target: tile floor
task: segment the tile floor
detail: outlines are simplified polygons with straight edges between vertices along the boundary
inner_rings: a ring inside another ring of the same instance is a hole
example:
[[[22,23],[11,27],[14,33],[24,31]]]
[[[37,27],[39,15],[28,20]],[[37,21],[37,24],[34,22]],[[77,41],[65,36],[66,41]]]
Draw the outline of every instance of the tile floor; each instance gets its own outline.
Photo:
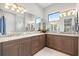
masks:
[[[57,51],[56,50],[45,47],[46,48],[44,48],[34,55],[35,56],[70,56],[66,54],[61,52]]]

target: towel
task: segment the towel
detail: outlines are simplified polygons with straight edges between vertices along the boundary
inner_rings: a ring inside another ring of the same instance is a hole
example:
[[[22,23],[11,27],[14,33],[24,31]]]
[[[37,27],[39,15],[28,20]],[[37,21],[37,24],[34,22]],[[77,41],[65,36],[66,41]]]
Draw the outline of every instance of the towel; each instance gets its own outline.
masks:
[[[2,15],[0,18],[0,32],[2,35]]]
[[[5,20],[5,17],[3,15],[2,18],[3,26],[2,24],[3,31],[2,29],[2,34],[3,36],[6,32]]]
[[[0,32],[3,36],[6,32],[6,29],[5,26],[6,28],[5,23],[5,18],[6,17],[2,16],[0,18]]]

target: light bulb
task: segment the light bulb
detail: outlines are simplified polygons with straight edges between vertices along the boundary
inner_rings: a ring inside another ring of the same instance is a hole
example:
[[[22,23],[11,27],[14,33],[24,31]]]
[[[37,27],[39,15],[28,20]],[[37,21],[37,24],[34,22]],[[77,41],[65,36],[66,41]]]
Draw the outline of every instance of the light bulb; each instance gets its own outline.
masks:
[[[67,14],[69,17],[71,15],[71,11],[68,11]]]
[[[64,13],[62,13],[65,18],[66,14],[65,11]]]
[[[77,14],[76,10],[72,10],[72,15],[73,15]]]
[[[14,4],[11,6],[16,9],[17,9],[17,6]]]
[[[22,11],[21,14],[24,14],[24,11]]]
[[[18,9],[15,11],[20,12]]]
[[[15,10],[12,6],[11,10],[15,11]]]
[[[6,5],[5,8],[8,9],[9,9],[9,6]]]
[[[22,7],[18,7],[19,10],[21,11],[23,8]]]
[[[10,3],[6,3],[5,5],[10,6],[11,4]]]
[[[5,6],[6,9],[10,9],[17,12],[21,12],[22,14],[27,11],[22,7],[17,5],[18,4],[10,3],[6,3]]]
[[[26,12],[25,8],[24,11],[25,12]]]

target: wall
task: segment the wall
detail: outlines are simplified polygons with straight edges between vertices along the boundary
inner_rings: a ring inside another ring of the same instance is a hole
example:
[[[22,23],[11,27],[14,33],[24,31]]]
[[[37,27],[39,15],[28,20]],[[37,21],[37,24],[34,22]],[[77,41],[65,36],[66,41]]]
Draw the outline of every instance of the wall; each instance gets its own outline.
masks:
[[[20,3],[17,5],[20,5],[26,8],[27,13],[30,13],[36,16],[38,16],[42,18],[43,16],[43,9],[36,5],[37,4],[31,3]]]
[[[55,4],[54,4],[49,7],[45,8],[45,13],[44,11],[45,15],[44,13],[44,19],[46,20],[47,26],[48,24],[48,14],[50,14],[54,12],[58,12],[57,11],[61,12],[71,9],[76,9],[76,3],[57,3]]]

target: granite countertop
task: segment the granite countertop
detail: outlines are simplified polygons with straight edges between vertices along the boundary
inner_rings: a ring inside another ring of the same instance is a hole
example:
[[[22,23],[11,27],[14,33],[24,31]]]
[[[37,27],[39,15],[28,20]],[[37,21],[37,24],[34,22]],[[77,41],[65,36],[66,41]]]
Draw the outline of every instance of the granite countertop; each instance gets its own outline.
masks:
[[[12,40],[15,40],[27,37],[37,36],[38,35],[42,35],[46,33],[30,33],[28,34],[24,34],[11,36],[4,37],[0,37],[0,42],[4,42]]]
[[[75,33],[57,33],[47,32],[46,34],[58,35],[67,36],[78,37],[79,37],[79,34]]]
[[[79,37],[79,34],[74,34],[62,33],[55,33],[51,32],[43,33],[37,32],[39,33],[29,33],[17,35],[16,34],[12,36],[2,37],[0,37],[0,42],[6,42],[7,41],[20,39],[22,38],[35,36],[47,34],[56,35],[69,36],[75,37]]]

